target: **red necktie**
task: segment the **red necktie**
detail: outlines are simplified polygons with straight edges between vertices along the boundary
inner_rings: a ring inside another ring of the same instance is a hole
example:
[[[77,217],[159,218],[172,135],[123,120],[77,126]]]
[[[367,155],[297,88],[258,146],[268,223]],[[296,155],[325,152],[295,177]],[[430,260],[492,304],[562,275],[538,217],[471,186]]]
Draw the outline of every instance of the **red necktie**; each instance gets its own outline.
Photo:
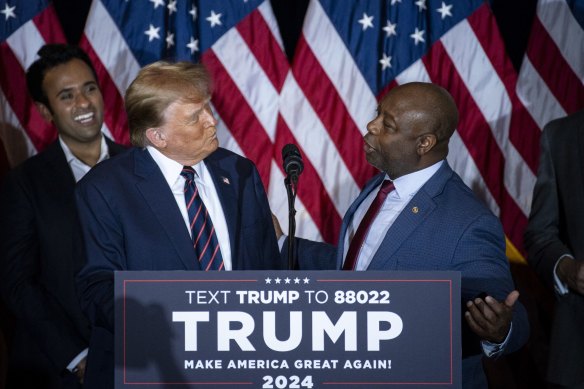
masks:
[[[194,181],[195,172],[193,168],[189,166],[184,166],[181,174],[185,179],[185,198],[195,250],[202,269],[206,271],[211,270],[223,270],[224,265],[217,237],[209,214],[199,194]]]
[[[384,180],[381,187],[360,224],[350,244],[343,266],[343,270],[354,270],[360,250],[362,246],[373,221],[387,196],[394,188],[393,183],[389,180]]]

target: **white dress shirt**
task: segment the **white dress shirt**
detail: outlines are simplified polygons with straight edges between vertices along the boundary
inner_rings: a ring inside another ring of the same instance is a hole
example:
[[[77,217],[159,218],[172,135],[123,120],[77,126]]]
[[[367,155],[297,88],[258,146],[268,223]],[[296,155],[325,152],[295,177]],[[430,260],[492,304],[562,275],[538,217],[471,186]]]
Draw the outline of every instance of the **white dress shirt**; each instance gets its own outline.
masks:
[[[224,264],[224,270],[232,270],[232,263],[229,236],[226,220],[212,177],[203,160],[197,164],[192,166],[196,173],[194,179],[200,196],[208,211],[214,226]],[[183,165],[167,157],[155,148],[151,146],[147,146],[148,151],[160,169],[174,196],[175,200],[184,219],[185,226],[190,236],[191,234],[189,219],[184,193],[184,188],[185,180],[180,174],[183,168]]]
[[[64,153],[68,164],[74,176],[76,183],[92,168],[76,157],[60,136],[59,137],[59,142]],[[88,354],[88,348],[86,348],[73,359],[66,367],[69,371],[74,372],[77,366]],[[104,137],[102,134],[101,143],[101,148],[98,163],[108,158],[109,158],[109,151]]]
[[[370,227],[358,256],[355,269],[360,271],[365,270],[369,267],[371,260],[381,244],[387,232],[398,216],[412,198],[418,191],[439,169],[443,162],[441,161],[434,165],[398,178],[393,181],[395,188],[386,198]],[[343,258],[345,259],[349,248],[350,242],[353,238],[356,232],[358,227],[377,194],[381,185],[375,189],[364,199],[355,212],[352,219],[349,224],[344,240],[344,249]],[[386,180],[390,178],[386,174]]]
[[[64,152],[67,162],[71,169],[74,176],[76,183],[91,169],[91,167],[76,157],[59,135],[59,141],[62,148]],[[101,143],[101,149],[99,158],[97,162],[98,163],[110,157],[106,141],[104,136],[102,134]]]

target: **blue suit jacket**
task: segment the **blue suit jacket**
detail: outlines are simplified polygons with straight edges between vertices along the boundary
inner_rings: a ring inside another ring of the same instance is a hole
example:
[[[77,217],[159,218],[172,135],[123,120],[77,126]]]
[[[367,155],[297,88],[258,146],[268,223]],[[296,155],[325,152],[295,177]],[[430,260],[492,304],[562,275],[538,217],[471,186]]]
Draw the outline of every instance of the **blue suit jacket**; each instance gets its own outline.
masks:
[[[193,244],[173,195],[159,168],[147,150],[135,148],[102,164],[88,174],[77,186],[77,203],[86,241],[87,263],[78,276],[78,285],[84,310],[91,320],[93,327],[86,381],[86,387],[111,387],[113,380],[113,270],[201,270],[195,255]],[[231,247],[233,270],[282,269],[284,263],[280,258],[267,197],[258,173],[252,162],[224,149],[218,149],[204,161],[213,178],[226,219]],[[96,369],[100,371],[98,379],[92,377]]]
[[[502,301],[514,288],[505,253],[505,238],[499,221],[474,195],[445,161],[440,168],[418,192],[395,220],[372,259],[368,270],[430,271],[449,270],[460,271],[462,276],[462,311],[465,302],[484,292]],[[379,174],[370,181],[345,214],[341,229],[338,247],[299,239],[298,246],[300,268],[341,269],[346,230],[357,208],[366,197],[381,184],[385,174]],[[486,387],[486,380],[480,362],[480,340],[472,336],[463,319],[463,386],[475,388]],[[504,352],[516,351],[525,343],[529,334],[529,327],[525,310],[518,302],[514,314],[512,335]]]

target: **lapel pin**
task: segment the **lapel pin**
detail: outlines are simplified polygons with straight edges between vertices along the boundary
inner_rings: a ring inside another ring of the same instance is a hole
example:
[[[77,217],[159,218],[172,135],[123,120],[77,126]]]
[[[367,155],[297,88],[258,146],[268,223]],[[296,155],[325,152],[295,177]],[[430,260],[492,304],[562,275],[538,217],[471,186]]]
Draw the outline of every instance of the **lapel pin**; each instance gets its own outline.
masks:
[[[417,214],[419,212],[419,208],[415,206],[412,208],[412,212],[415,214]]]
[[[223,183],[229,185],[230,183],[229,179],[226,177],[222,177],[222,179]]]

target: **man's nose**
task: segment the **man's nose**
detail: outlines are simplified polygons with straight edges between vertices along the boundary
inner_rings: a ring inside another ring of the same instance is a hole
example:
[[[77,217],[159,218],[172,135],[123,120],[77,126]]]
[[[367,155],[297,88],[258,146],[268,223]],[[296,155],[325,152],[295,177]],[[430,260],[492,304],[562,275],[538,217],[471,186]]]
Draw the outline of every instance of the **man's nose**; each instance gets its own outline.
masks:
[[[210,108],[206,108],[203,113],[203,119],[204,119],[206,123],[210,124],[212,126],[216,126],[218,122],[218,121],[215,117],[211,109]]]
[[[77,95],[75,101],[78,106],[86,107],[90,105],[90,101],[87,96],[84,95],[86,94],[80,93],[78,94]]]

